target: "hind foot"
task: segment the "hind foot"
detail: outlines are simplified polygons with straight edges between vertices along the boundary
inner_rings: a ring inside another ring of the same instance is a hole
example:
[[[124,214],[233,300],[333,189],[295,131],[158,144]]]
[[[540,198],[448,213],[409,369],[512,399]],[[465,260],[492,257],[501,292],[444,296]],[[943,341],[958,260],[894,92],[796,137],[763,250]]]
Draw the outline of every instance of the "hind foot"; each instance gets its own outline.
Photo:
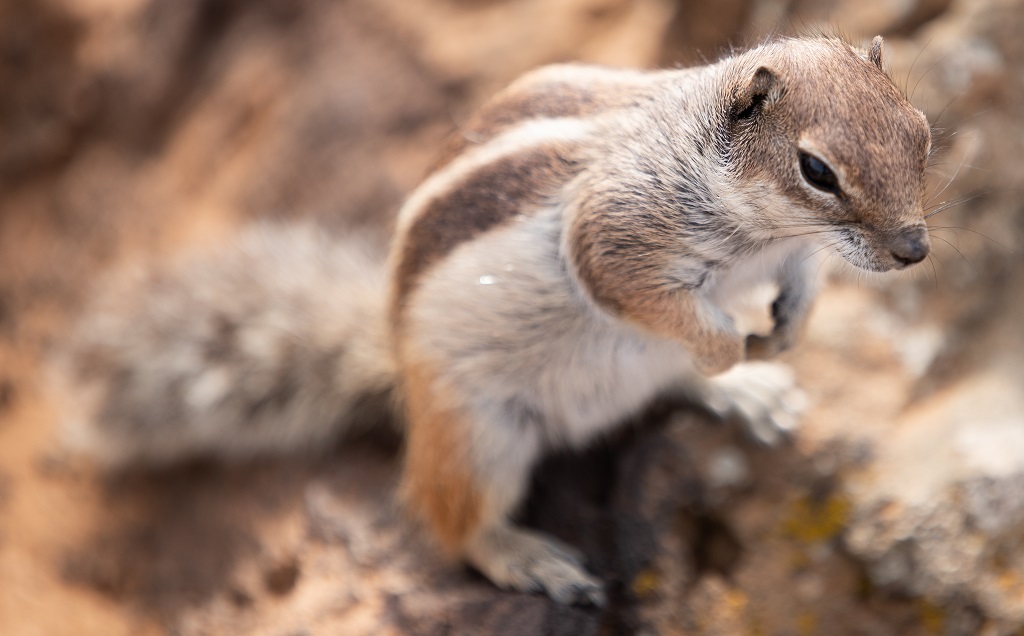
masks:
[[[522,592],[544,592],[557,603],[602,606],[607,602],[602,581],[585,571],[582,554],[578,550],[546,535],[503,524],[481,531],[466,547],[465,554],[466,560],[499,587]]]

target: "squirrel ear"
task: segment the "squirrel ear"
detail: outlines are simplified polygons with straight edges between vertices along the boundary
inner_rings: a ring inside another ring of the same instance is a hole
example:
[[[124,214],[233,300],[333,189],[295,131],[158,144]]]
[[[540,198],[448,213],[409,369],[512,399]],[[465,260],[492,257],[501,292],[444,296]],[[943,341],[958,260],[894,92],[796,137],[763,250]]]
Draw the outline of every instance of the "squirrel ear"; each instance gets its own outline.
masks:
[[[868,52],[868,60],[880,70],[884,70],[882,65],[883,43],[883,39],[881,35],[873,37]]]
[[[745,85],[741,86],[735,95],[733,109],[734,116],[738,119],[748,119],[760,111],[762,106],[779,85],[780,81],[776,73],[766,67],[762,66],[756,70],[752,77]]]

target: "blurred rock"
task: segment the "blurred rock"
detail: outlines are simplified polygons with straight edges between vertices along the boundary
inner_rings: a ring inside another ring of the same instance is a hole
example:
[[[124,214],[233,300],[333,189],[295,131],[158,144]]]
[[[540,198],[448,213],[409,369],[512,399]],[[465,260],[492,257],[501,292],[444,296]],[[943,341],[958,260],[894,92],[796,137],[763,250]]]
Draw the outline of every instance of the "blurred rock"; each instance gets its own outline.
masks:
[[[26,0],[4,0],[0,5],[0,85],[5,90],[0,105],[0,184],[10,187],[12,181],[34,176],[38,171],[57,168],[74,152],[79,136],[95,114],[85,79],[76,73],[74,56],[84,30],[82,24],[65,14],[51,2]]]
[[[174,0],[0,0],[0,443],[0,632],[109,634],[516,633],[998,635],[1018,633],[1024,625],[1024,300],[1024,169],[1024,3],[1020,0],[731,0],[714,4],[665,0]],[[802,344],[788,355],[813,403],[793,444],[778,450],[752,448],[729,425],[692,412],[648,415],[642,428],[574,457],[554,458],[541,469],[522,515],[527,523],[580,545],[610,588],[608,610],[560,607],[545,598],[497,591],[477,575],[438,556],[394,506],[396,449],[357,445],[303,458],[226,467],[186,466],[155,475],[98,475],[88,467],[39,471],[51,437],[37,364],[102,271],[116,263],[142,263],[188,245],[226,241],[238,224],[257,217],[314,217],[333,231],[369,227],[382,243],[401,198],[418,182],[442,139],[486,96],[531,66],[568,60],[635,66],[694,62],[762,37],[766,30],[798,31],[828,23],[858,39],[883,34],[892,75],[936,126],[929,192],[934,257],[908,275],[881,278],[839,271],[820,301]]]

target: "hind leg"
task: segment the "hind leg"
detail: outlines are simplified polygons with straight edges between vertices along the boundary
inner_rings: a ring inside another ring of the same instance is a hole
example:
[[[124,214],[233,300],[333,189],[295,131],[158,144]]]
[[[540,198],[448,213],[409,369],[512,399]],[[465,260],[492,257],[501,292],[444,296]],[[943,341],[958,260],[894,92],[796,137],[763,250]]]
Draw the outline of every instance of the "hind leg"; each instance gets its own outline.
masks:
[[[472,419],[422,366],[406,378],[408,433],[402,488],[405,504],[420,518],[445,550],[466,560],[499,587],[526,592],[542,591],[558,602],[602,604],[604,600],[603,584],[584,569],[580,552],[550,537],[515,526],[509,519],[525,495],[531,472],[542,450],[537,428],[520,423],[497,408],[483,421]]]

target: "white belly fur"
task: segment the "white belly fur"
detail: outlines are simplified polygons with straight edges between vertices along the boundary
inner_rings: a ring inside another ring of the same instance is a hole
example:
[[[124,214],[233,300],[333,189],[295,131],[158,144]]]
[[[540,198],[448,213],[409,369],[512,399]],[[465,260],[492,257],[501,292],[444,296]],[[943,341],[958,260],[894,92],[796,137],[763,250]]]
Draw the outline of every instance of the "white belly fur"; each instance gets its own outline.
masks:
[[[492,426],[515,427],[523,431],[537,429],[545,445],[581,446],[645,407],[660,390],[686,381],[695,373],[687,350],[681,344],[641,332],[601,312],[572,285],[559,258],[559,219],[556,209],[533,215],[523,215],[510,224],[460,246],[426,275],[413,293],[408,321],[418,350],[427,355],[443,373],[442,380],[470,412],[482,436]],[[734,265],[711,281],[705,292],[710,301],[721,305],[748,334],[771,331],[770,305],[778,290],[775,277],[783,261],[800,247],[788,243]]]
[[[417,348],[438,362],[448,384],[477,417],[486,420],[481,426],[538,426],[547,444],[580,446],[645,406],[658,390],[684,380],[693,370],[685,348],[674,342],[646,335],[598,311],[572,287],[558,256],[559,219],[554,210],[535,216],[521,217],[514,223],[461,246],[427,275],[413,295],[409,320],[417,337]]]

